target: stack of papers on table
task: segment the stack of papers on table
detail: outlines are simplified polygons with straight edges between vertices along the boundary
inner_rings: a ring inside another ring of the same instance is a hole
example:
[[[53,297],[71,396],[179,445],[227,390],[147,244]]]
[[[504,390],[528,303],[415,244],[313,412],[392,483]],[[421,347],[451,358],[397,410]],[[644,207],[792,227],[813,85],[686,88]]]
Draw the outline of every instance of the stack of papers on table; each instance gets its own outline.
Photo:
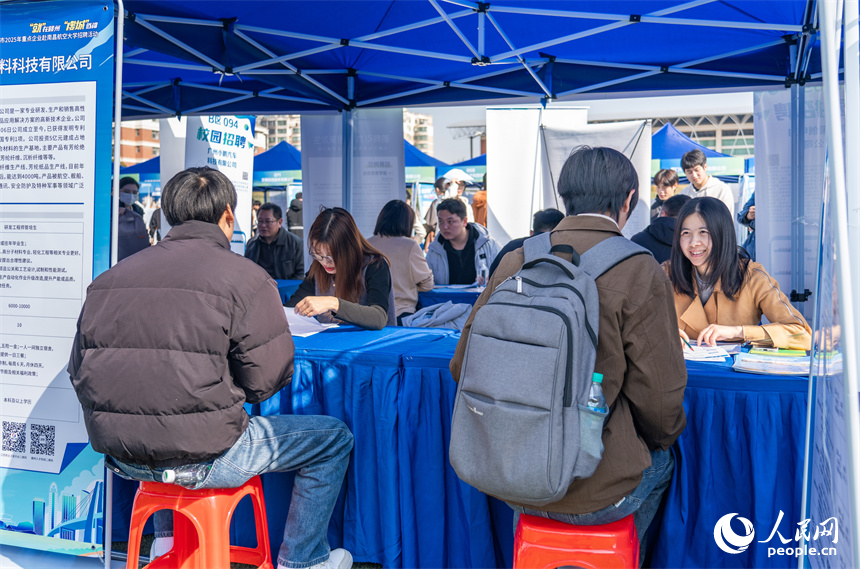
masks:
[[[307,317],[296,314],[293,307],[284,307],[284,311],[287,319],[292,336],[296,337],[307,337],[331,328],[335,328],[339,325],[335,323],[321,323],[312,317]]]
[[[685,360],[689,361],[710,362],[724,362],[729,353],[723,348],[718,346],[699,346],[693,345],[691,349],[684,345],[683,353]]]
[[[804,356],[795,357],[785,356],[776,356],[742,353],[735,356],[735,362],[732,367],[737,371],[751,373],[779,375],[790,375],[807,376],[810,372],[810,356]]]

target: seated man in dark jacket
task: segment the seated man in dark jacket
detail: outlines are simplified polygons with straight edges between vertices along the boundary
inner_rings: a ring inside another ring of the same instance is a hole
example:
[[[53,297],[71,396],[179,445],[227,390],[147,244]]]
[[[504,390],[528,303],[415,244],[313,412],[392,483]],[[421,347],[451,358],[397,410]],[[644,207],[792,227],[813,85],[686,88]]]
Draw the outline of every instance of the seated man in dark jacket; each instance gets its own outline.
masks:
[[[245,257],[250,259],[262,267],[273,279],[292,280],[300,280],[304,278],[303,258],[303,245],[301,239],[283,228],[282,210],[278,205],[271,203],[265,203],[260,208],[257,214],[258,233],[246,244]]]
[[[68,368],[93,449],[106,455],[106,466],[123,478],[159,482],[167,469],[179,474],[198,469],[209,472],[193,488],[236,488],[255,475],[268,472],[298,470],[277,566],[350,568],[352,556],[343,549],[330,552],[326,538],[329,520],[346,471],[354,439],[342,421],[328,416],[275,415],[249,417],[242,405],[264,401],[288,384],[293,374],[293,341],[275,285],[262,268],[230,251],[237,197],[233,185],[222,173],[208,168],[192,168],[174,176],[163,189],[162,210],[172,228],[163,241],[114,266],[91,283],[82,309]],[[156,538],[150,557],[172,549],[173,512],[165,509],[154,514]],[[144,299],[159,298],[154,308]]]
[[[676,219],[683,205],[692,198],[682,193],[669,198],[663,203],[660,215],[653,220],[651,224],[642,231],[634,235],[631,240],[650,251],[658,263],[662,263],[669,259],[671,252]]]

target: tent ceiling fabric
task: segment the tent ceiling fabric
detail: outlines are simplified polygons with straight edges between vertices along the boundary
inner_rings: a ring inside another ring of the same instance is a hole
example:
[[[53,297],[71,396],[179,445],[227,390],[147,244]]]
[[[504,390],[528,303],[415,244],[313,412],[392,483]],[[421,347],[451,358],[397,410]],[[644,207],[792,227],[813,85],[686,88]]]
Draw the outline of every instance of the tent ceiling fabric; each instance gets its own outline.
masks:
[[[814,0],[579,1],[559,0],[497,0],[488,4],[457,0],[237,1],[178,2],[171,0],[126,0],[123,115],[127,119],[192,114],[297,113],[355,108],[557,100],[648,92],[770,88],[783,87],[787,79],[807,81],[820,79]]]

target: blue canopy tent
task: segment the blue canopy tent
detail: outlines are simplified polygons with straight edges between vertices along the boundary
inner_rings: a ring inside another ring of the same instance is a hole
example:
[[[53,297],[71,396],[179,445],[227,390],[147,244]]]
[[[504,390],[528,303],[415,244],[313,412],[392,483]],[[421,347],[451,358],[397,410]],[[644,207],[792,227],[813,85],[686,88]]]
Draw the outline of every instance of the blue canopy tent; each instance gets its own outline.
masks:
[[[708,159],[708,169],[710,173],[719,177],[727,176],[736,177],[745,173],[745,162],[743,158],[738,158],[715,151],[698,143],[679,131],[671,124],[667,123],[657,132],[652,135],[652,176],[660,169],[675,169],[682,177],[684,173],[679,162],[686,152],[693,150],[701,150]]]
[[[270,149],[255,156],[254,163],[253,185],[255,190],[262,191],[277,189],[284,190],[293,182],[301,179],[301,152],[284,140]]]
[[[471,176],[477,181],[480,182],[483,176],[487,171],[487,158],[485,153],[481,155],[453,165],[450,167],[455,168],[459,168]]]
[[[439,169],[449,168],[447,164],[423,152],[404,139],[404,153],[406,172],[406,180],[407,184],[417,182],[433,183],[439,173]]]
[[[791,88],[793,94],[803,92],[802,86],[826,80],[828,136],[841,136],[838,95],[832,94],[840,77],[835,2],[808,0],[639,1],[499,0],[489,3],[464,0],[324,1],[281,2],[218,0],[197,3],[162,0],[125,0],[123,76],[121,102],[123,119],[206,114],[260,114],[342,112],[344,150],[351,149],[351,120],[355,109],[451,104],[550,103],[590,98]],[[832,139],[830,167],[838,205],[834,209],[840,231],[848,226],[841,139]],[[850,304],[843,311],[847,389],[857,393],[857,377]],[[350,168],[343,168],[344,205],[348,207],[352,184]],[[847,304],[852,297],[849,279],[840,276],[840,296]],[[857,397],[849,397],[853,434],[857,437]],[[846,235],[838,233],[839,258],[848,259]],[[689,38],[695,35],[707,41],[654,41],[654,37]],[[804,201],[797,195],[790,217],[797,218]],[[854,469],[860,471],[856,456],[850,456]],[[852,503],[854,521],[860,519],[856,505]],[[724,564],[723,556],[710,564]]]
[[[160,198],[161,194],[160,167],[160,157],[157,156],[146,161],[127,167],[120,169],[120,175],[123,176],[131,175],[137,177],[140,187],[140,193],[141,197],[150,195],[154,198]]]

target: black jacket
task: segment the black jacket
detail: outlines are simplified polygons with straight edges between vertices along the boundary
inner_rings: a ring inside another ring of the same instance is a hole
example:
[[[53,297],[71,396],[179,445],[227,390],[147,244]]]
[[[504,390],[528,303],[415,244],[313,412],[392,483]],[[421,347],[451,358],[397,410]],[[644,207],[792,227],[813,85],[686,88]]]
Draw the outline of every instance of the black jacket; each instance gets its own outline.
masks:
[[[287,228],[299,227],[303,227],[303,201],[298,199],[293,199],[286,213],[286,222]]]
[[[676,218],[666,217],[658,217],[644,230],[634,235],[630,240],[648,249],[651,252],[658,263],[662,263],[670,258],[673,238],[675,228]]]
[[[275,279],[286,280],[300,280],[304,278],[304,261],[302,240],[281,227],[276,238],[268,247],[272,248],[273,266],[267,270],[270,276]],[[253,261],[259,265],[260,249],[266,246],[258,234],[246,244],[245,257]]]
[[[294,345],[275,284],[259,266],[231,252],[229,241],[218,225],[192,220],[173,227],[163,241],[115,265],[92,282],[80,315],[68,370],[82,408],[87,431],[94,449],[125,462],[156,467],[169,467],[212,460],[230,449],[248,426],[248,416],[243,404],[263,401],[282,389],[292,377]]]

